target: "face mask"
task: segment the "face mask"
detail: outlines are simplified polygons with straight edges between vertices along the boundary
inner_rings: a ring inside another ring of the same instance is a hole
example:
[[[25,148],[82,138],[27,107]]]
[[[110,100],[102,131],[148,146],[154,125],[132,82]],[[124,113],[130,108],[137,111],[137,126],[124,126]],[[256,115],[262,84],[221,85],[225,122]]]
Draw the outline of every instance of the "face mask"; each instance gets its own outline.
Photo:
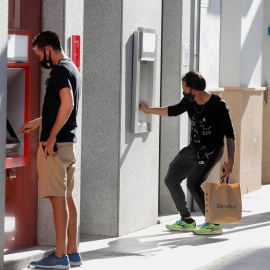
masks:
[[[51,69],[53,67],[53,63],[51,59],[51,52],[50,50],[49,56],[49,60],[46,59],[46,52],[44,48],[44,57],[42,61],[40,61],[41,66],[46,69]]]
[[[194,96],[191,92],[191,90],[188,94],[183,91],[183,94],[186,99],[190,102],[193,102],[194,100]]]

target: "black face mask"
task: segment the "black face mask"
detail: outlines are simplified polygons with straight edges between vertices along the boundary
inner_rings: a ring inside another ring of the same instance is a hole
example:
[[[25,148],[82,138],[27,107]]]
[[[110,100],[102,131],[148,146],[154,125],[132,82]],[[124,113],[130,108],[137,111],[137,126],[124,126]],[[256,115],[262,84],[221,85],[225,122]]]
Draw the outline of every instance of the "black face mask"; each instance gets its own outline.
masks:
[[[194,96],[191,92],[191,90],[188,94],[183,91],[183,94],[186,99],[190,102],[193,102],[194,100]]]
[[[49,56],[49,60],[46,59],[46,52],[44,48],[44,57],[42,61],[40,61],[41,66],[46,69],[51,69],[53,67],[53,63],[51,59],[51,52],[50,50]]]

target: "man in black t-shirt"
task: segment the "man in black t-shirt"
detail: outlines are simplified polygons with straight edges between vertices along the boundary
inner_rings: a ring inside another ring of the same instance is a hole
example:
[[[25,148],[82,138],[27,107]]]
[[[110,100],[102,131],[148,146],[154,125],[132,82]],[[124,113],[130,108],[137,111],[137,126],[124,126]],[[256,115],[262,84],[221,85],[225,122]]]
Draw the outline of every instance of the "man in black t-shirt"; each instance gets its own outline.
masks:
[[[139,102],[139,108],[146,113],[156,114],[163,116],[177,116],[187,111],[191,124],[190,143],[187,147],[183,148],[170,164],[168,172],[165,179],[165,183],[169,190],[176,207],[180,214],[181,218],[174,224],[165,226],[169,229],[177,231],[192,231],[196,234],[222,234],[222,228],[220,224],[214,224],[204,223],[202,227],[197,230],[195,221],[191,216],[190,211],[187,206],[186,198],[181,186],[181,182],[187,178],[187,187],[194,198],[202,213],[205,214],[204,192],[201,186],[207,178],[214,167],[220,160],[223,154],[224,144],[224,135],[227,140],[228,160],[221,168],[224,177],[229,177],[233,170],[235,147],[235,136],[233,127],[227,104],[218,96],[205,91],[206,86],[206,82],[202,75],[195,71],[190,71],[182,77],[183,98],[179,103],[173,106],[158,108],[150,108],[143,102]]]
[[[32,45],[36,55],[40,58],[41,67],[51,70],[50,75],[46,82],[46,93],[44,99],[42,113],[42,117],[36,119],[21,126],[19,132],[28,133],[42,125],[42,129],[40,139],[40,144],[37,155],[37,165],[39,180],[39,193],[41,198],[48,197],[52,203],[54,215],[54,221],[56,233],[56,248],[54,253],[41,260],[31,262],[31,265],[42,268],[59,269],[67,269],[71,266],[81,265],[82,262],[77,243],[77,212],[76,205],[73,199],[72,194],[74,186],[74,175],[76,159],[75,157],[76,143],[77,116],[79,99],[81,88],[81,78],[78,69],[70,59],[68,59],[62,49],[60,40],[57,34],[53,32],[47,31],[41,33],[34,38]]]

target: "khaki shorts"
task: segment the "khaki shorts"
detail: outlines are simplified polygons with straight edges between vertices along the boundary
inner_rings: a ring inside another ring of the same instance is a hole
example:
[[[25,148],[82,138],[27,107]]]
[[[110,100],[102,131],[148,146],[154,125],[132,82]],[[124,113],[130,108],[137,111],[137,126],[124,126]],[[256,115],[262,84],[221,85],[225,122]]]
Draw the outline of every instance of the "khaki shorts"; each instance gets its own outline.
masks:
[[[67,197],[71,197],[74,186],[74,179],[75,165],[76,161],[75,156],[76,144],[72,142],[57,143],[58,151],[53,155],[48,155],[46,159],[42,146],[42,142],[41,142],[38,149],[37,156],[37,166],[39,181],[39,189],[40,197],[42,198],[50,196]]]

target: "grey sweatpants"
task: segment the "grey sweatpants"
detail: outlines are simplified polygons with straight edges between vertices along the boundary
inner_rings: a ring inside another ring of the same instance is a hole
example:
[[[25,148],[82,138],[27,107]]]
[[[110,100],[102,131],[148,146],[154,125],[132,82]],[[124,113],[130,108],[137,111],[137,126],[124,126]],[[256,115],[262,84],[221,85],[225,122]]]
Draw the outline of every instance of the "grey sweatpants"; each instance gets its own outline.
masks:
[[[169,169],[165,178],[165,183],[170,192],[170,193],[178,211],[179,211],[182,218],[190,217],[190,211],[187,205],[186,198],[181,186],[182,181],[187,178],[187,187],[190,192],[194,198],[200,209],[205,216],[205,211],[204,192],[201,186],[208,176],[214,167],[220,160],[223,154],[224,147],[222,146],[217,147],[212,157],[208,160],[204,161],[204,163],[198,161],[196,152],[197,153],[198,149],[191,145],[189,145],[181,150],[179,153],[170,164]]]

